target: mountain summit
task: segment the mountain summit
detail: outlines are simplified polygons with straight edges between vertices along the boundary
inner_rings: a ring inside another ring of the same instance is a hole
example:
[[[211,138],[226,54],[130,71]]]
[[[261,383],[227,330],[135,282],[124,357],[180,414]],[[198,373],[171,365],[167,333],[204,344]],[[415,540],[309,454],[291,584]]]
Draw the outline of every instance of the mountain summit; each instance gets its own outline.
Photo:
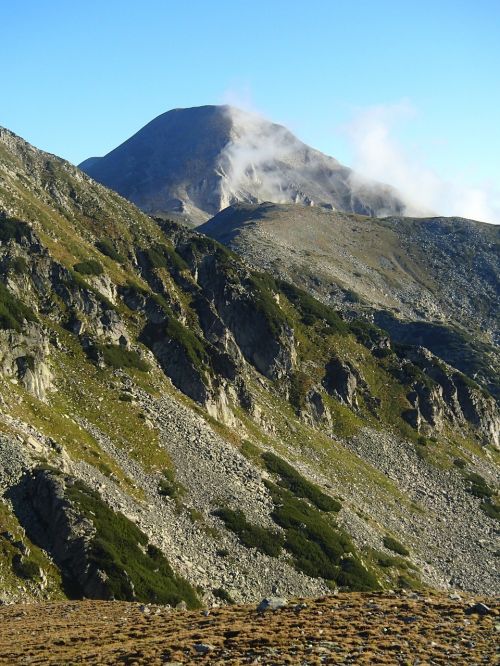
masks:
[[[349,168],[303,143],[284,127],[251,113],[229,106],[204,106],[186,109],[175,109],[158,116],[126,141],[102,158],[91,157],[80,164],[80,168],[96,180],[120,193],[148,213],[177,213],[196,224],[206,220],[228,206],[237,203],[257,203],[265,201],[302,204],[307,206],[318,205],[331,209],[376,216],[402,213],[405,207],[397,192],[387,185],[364,181]]]

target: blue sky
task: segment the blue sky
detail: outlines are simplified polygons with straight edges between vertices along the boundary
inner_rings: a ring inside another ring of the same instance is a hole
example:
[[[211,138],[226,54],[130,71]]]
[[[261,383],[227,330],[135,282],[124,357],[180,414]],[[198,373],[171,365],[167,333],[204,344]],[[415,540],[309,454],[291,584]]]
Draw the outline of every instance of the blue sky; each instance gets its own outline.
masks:
[[[2,96],[0,122],[36,145],[77,163],[87,157],[106,153],[154,117],[171,108],[231,102],[254,109],[292,129],[302,140],[371,176],[394,182],[402,178],[415,187],[445,188],[449,200],[461,186],[476,187],[487,204],[483,217],[496,214],[500,179],[500,2],[494,0],[419,2],[316,0],[192,1],[146,0],[5,1],[1,3],[2,43]]]

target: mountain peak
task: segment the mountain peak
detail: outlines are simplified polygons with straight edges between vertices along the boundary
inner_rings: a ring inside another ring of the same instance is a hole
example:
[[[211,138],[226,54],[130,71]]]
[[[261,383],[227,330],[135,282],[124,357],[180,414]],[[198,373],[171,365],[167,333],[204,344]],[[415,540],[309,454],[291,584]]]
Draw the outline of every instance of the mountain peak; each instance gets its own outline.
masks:
[[[147,212],[155,214],[178,214],[195,223],[203,222],[229,205],[240,202],[255,203],[266,201],[314,205],[374,216],[403,212],[404,204],[392,187],[375,183],[360,183],[352,171],[335,160],[304,144],[287,129],[256,114],[229,105],[206,106],[167,111],[151,121],[129,139],[102,158],[89,158],[79,166],[95,179],[120,193]]]

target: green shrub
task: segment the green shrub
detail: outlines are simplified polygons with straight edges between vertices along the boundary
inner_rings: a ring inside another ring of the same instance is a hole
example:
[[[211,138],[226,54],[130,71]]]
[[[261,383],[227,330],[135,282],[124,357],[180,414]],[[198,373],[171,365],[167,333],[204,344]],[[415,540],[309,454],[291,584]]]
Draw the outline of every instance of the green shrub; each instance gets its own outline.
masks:
[[[16,257],[11,260],[9,268],[17,275],[22,275],[28,273],[28,262],[22,257]]]
[[[158,244],[145,250],[145,254],[149,263],[152,268],[170,268],[179,271],[188,269],[188,265],[180,255],[176,251],[173,247],[162,244]]]
[[[227,591],[223,588],[216,588],[212,590],[214,596],[219,599],[223,601],[229,605],[234,605],[234,601]]]
[[[400,574],[398,577],[398,587],[404,589],[417,590],[422,587],[421,582],[417,577],[406,574]]]
[[[124,263],[125,259],[116,249],[110,239],[102,239],[96,243],[96,247],[101,253],[119,263]]]
[[[484,499],[491,498],[494,494],[493,490],[489,486],[484,478],[480,475],[476,473],[468,473],[465,478],[468,483],[467,491],[476,497]]]
[[[491,499],[486,499],[481,502],[480,507],[486,515],[496,520],[500,520],[500,506]]]
[[[253,272],[248,280],[249,287],[251,288],[253,295],[255,308],[265,317],[269,325],[272,334],[275,336],[279,335],[288,322],[286,317],[279,306],[275,299],[274,294],[278,292],[278,288],[274,279],[269,275],[262,273]]]
[[[0,329],[6,330],[11,329],[21,332],[24,321],[36,321],[36,317],[32,311],[7,290],[4,284],[0,282]]]
[[[23,557],[17,553],[12,560],[12,568],[15,574],[20,577],[24,579],[30,580],[34,580],[40,577],[40,569],[37,563],[32,560],[28,558]]]
[[[409,556],[409,550],[402,544],[394,538],[386,534],[383,539],[383,545],[390,550],[400,555],[405,556]]]
[[[102,266],[97,260],[91,259],[75,264],[73,268],[76,272],[82,275],[91,275],[95,276],[103,274],[104,271]]]
[[[378,346],[382,340],[386,339],[388,335],[386,332],[375,325],[363,319],[355,319],[349,325],[349,329],[361,344],[369,349],[371,349]],[[388,353],[392,353],[389,349]]]
[[[329,327],[329,333],[335,333],[345,335],[348,331],[347,325],[338,314],[331,308],[325,305],[306,292],[286,282],[280,281],[278,284],[280,290],[295,307],[300,312],[302,321],[305,325],[311,325],[318,321],[324,321]]]
[[[283,541],[283,537],[277,532],[248,523],[244,514],[241,510],[234,511],[228,508],[220,508],[213,513],[224,522],[227,529],[236,534],[243,545],[249,548],[255,548],[263,553],[276,558],[281,552]]]
[[[116,369],[121,368],[135,368],[141,371],[148,371],[150,366],[147,362],[143,360],[137,352],[132,350],[128,350],[118,345],[110,345],[98,345],[98,349],[102,354],[104,362],[108,366]]]
[[[9,218],[4,215],[0,215],[0,241],[6,242],[10,240],[14,240],[19,243],[24,238],[29,236],[29,226],[25,223],[17,219]]]
[[[266,482],[267,487],[271,494],[275,507],[271,515],[273,520],[285,530],[285,549],[292,554],[296,568],[312,577],[320,577],[347,587],[352,590],[378,589],[379,585],[375,578],[361,563],[356,556],[354,547],[348,535],[341,529],[332,527],[321,512],[293,495],[288,489]],[[346,556],[353,559],[355,565],[343,565]]]
[[[119,512],[113,512],[101,499],[98,494],[79,481],[67,487],[67,496],[93,524],[96,529],[96,536],[90,544],[90,567],[104,571],[107,577],[105,584],[111,598],[119,600],[132,600],[175,605],[183,600],[190,607],[195,608],[200,606],[199,600],[189,583],[174,573],[162,552],[148,542],[146,535],[131,521]]]
[[[366,569],[359,560],[353,557],[345,557],[340,564],[340,569],[336,581],[339,586],[359,591],[369,591],[380,587],[374,574]]]
[[[305,399],[308,392],[313,387],[313,379],[305,373],[299,371],[292,373],[290,380],[290,390],[289,401],[298,413],[305,407]]]
[[[281,486],[291,491],[295,496],[309,499],[318,509],[325,511],[333,511],[338,512],[341,508],[341,503],[322,492],[319,487],[306,479],[300,474],[289,464],[271,452],[264,452],[262,458],[269,472],[277,474],[280,478],[279,482]]]
[[[152,268],[167,268],[168,264],[166,259],[163,253],[158,247],[151,247],[153,248],[148,248],[145,252],[148,261]]]
[[[399,569],[407,569],[408,565],[407,561],[400,557],[387,555],[380,553],[377,557],[377,564],[384,568],[388,568],[395,567]]]
[[[201,369],[208,365],[210,360],[207,350],[205,341],[200,338],[197,334],[177,320],[174,316],[170,316],[165,329],[166,336],[176,341],[182,346],[191,362],[195,368]]]

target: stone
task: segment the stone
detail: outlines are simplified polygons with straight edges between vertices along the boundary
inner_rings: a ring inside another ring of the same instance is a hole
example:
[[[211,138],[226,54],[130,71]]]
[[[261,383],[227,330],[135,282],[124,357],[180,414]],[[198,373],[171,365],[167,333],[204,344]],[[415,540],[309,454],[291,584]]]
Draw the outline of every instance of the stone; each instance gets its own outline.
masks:
[[[274,611],[281,609],[287,605],[287,599],[280,597],[269,597],[262,600],[257,607],[257,612],[262,613],[269,610]]]
[[[198,643],[194,645],[194,647],[195,651],[199,654],[207,654],[215,649],[213,645],[206,643]]]
[[[469,615],[473,614],[477,614],[483,616],[490,614],[492,614],[492,610],[485,604],[481,603],[477,603],[465,610],[465,614]]]

